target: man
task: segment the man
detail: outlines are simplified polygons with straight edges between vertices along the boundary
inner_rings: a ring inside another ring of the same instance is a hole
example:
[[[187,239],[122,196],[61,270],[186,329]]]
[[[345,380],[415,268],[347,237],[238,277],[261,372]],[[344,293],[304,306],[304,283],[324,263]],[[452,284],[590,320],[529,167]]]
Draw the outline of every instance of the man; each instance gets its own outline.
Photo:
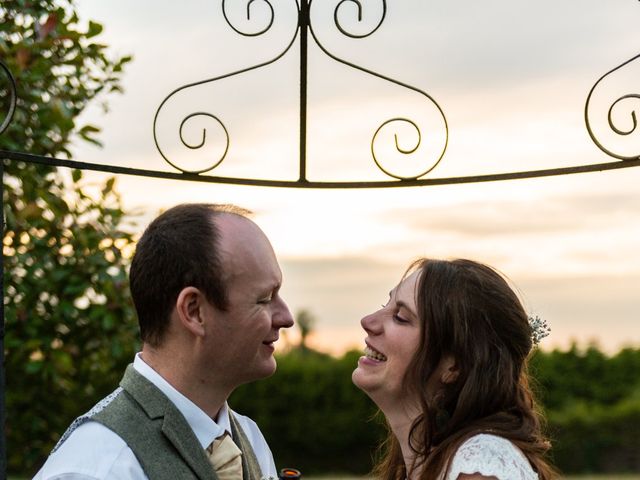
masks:
[[[246,216],[248,212],[236,207],[201,204],[186,204],[172,208],[153,220],[139,240],[130,271],[130,286],[138,317],[143,345],[133,364],[128,367],[119,388],[71,425],[35,478],[39,480],[58,479],[232,479],[257,480],[277,476],[272,455],[260,431],[253,421],[230,410],[225,402],[236,386],[272,375],[277,367],[273,354],[280,328],[289,328],[294,324],[289,309],[279,294],[282,275],[272,247],[263,232]]]

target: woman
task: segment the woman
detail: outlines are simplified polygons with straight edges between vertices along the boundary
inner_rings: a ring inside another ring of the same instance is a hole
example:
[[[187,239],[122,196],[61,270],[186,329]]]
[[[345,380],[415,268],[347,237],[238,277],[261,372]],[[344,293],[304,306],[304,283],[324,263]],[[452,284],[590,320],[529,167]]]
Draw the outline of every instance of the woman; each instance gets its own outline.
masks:
[[[542,333],[541,326],[532,327],[518,298],[502,276],[488,266],[468,260],[449,261],[425,259],[413,263],[403,281],[390,292],[389,302],[378,311],[363,318],[361,323],[367,334],[365,352],[353,374],[353,382],[369,395],[385,415],[390,432],[384,456],[376,468],[377,477],[387,480],[454,480],[487,479],[512,480],[548,480],[556,478],[556,472],[543,458],[550,446],[541,433],[540,421],[527,380],[527,357]]]

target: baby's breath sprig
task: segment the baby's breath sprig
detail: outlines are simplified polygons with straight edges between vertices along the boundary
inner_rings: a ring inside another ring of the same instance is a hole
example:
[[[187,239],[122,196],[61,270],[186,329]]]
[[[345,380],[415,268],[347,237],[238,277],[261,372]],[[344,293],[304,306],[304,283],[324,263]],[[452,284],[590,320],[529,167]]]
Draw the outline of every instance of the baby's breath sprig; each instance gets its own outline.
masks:
[[[532,330],[531,337],[532,335],[532,341],[535,346],[539,344],[541,340],[549,335],[551,330],[546,321],[542,319],[537,315],[534,317],[529,317],[529,323]]]

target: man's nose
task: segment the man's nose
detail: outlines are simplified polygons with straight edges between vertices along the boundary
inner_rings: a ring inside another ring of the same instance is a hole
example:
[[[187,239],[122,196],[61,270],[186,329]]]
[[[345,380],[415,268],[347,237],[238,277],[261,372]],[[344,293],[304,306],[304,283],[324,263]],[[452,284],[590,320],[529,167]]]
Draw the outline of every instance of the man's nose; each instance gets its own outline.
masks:
[[[293,326],[294,320],[289,308],[284,300],[280,298],[278,303],[280,303],[278,312],[274,316],[274,327],[279,328],[289,328]]]

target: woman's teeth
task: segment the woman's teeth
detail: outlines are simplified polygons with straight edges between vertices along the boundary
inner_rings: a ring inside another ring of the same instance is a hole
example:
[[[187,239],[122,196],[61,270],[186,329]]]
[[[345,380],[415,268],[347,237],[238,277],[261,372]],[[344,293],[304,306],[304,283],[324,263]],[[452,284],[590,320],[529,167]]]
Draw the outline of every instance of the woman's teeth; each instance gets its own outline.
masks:
[[[383,362],[387,360],[387,357],[381,353],[371,348],[372,347],[367,346],[364,350],[366,357],[379,361]]]

